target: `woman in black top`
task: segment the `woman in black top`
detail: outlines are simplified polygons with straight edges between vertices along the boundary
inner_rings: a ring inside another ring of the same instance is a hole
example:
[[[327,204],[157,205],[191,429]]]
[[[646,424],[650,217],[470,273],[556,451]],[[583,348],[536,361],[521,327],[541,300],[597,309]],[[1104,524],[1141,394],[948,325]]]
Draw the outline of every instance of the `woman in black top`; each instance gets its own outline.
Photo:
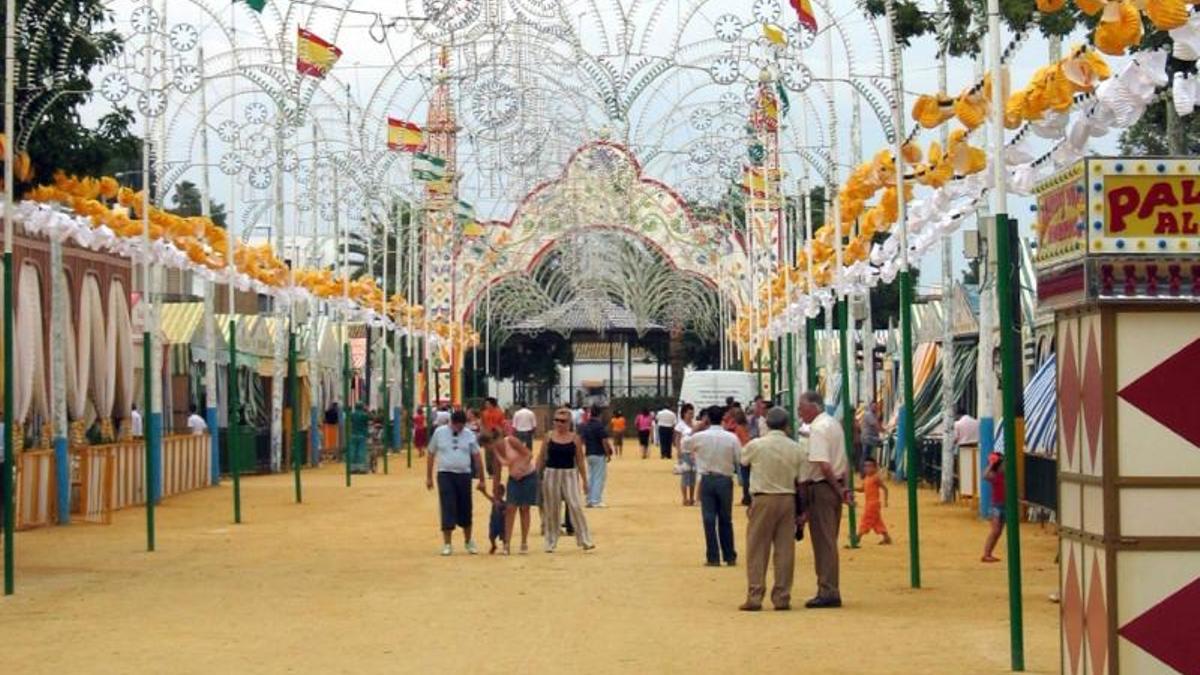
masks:
[[[557,518],[562,501],[566,502],[578,545],[587,551],[594,548],[581,504],[581,489],[586,486],[586,469],[582,442],[570,428],[571,411],[561,407],[554,414],[552,431],[545,437],[538,461],[538,471],[544,470],[543,481],[543,514],[545,550],[549,554],[555,550],[559,534]],[[545,519],[548,513],[553,523]]]

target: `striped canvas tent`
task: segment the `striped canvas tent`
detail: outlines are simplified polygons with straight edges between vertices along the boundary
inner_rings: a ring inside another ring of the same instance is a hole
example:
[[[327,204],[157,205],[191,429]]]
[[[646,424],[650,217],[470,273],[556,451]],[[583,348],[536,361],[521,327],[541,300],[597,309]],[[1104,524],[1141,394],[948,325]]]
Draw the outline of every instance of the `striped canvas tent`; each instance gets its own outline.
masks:
[[[1056,435],[1057,412],[1056,389],[1056,355],[1050,354],[1049,358],[1038,367],[1033,376],[1026,385],[1023,393],[1025,423],[1024,448],[1025,453],[1040,455],[1052,458],[1056,457]],[[993,439],[995,448],[1003,449],[1003,418],[997,418]]]

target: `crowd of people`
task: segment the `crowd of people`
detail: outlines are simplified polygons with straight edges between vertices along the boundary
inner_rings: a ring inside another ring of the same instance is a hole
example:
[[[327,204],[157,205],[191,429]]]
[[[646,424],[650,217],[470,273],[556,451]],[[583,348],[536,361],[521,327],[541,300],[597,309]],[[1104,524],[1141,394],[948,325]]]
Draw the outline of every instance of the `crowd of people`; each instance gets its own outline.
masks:
[[[857,535],[878,534],[882,545],[892,541],[883,517],[889,491],[878,470],[882,428],[877,404],[868,403],[855,426],[854,451],[848,454],[842,424],[827,412],[820,393],[805,392],[792,412],[758,396],[746,409],[734,399],[698,410],[690,403],[638,411],[631,423],[645,461],[656,444],[661,459],[673,461],[683,507],[699,505],[706,566],[736,566],[739,559],[732,514],[736,502],[747,508],[747,526],[743,544],[748,589],[741,611],[760,611],[767,597],[766,574],[772,562],[775,574],[768,599],[775,610],[790,610],[796,543],[808,537],[812,550],[817,593],[803,604],[808,608],[836,608],[842,605],[838,540],[844,506],[854,501],[849,472],[860,474],[857,490],[865,500]],[[490,552],[510,555],[519,522],[519,554],[528,553],[533,508],[538,508],[544,552],[553,553],[564,531],[586,552],[595,548],[585,509],[603,508],[609,462],[621,455],[627,427],[623,413],[594,407],[563,407],[553,411],[548,430],[540,430],[537,414],[520,402],[510,416],[490,397],[478,412],[438,407],[429,426],[423,411],[413,413],[413,438],[418,454],[426,458],[426,486],[438,494],[443,555],[452,555],[452,533],[461,528],[465,551],[478,554],[471,524],[476,491],[492,506],[489,527]],[[994,458],[985,479],[992,482],[995,504],[1003,503],[1001,460]],[[996,507],[983,558],[989,562],[1003,524],[1003,511]],[[967,415],[956,427],[956,441],[978,441]]]

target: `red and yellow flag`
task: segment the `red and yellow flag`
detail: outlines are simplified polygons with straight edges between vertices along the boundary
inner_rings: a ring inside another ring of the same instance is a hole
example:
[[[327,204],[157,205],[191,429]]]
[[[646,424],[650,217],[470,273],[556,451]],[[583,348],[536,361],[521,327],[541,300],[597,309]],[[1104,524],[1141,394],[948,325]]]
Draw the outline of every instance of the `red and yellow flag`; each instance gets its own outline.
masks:
[[[422,129],[415,123],[388,117],[388,149],[409,152],[418,152],[427,149]]]
[[[301,74],[319,78],[323,78],[339,59],[343,52],[339,48],[303,28],[298,28],[297,53],[296,68]]]
[[[799,23],[811,32],[814,33],[818,32],[818,26],[815,15],[812,8],[810,0],[790,0],[790,3],[797,15]]]

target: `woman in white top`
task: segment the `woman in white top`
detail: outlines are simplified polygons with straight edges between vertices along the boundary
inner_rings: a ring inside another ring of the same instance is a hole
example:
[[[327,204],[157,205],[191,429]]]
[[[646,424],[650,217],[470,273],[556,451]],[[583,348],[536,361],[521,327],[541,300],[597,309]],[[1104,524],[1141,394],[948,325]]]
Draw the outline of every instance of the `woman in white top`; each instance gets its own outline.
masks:
[[[682,503],[685,507],[695,505],[696,480],[696,465],[694,453],[685,450],[684,441],[691,436],[694,417],[694,406],[688,402],[681,407],[679,421],[675,424],[674,445],[679,451],[679,468]]]

